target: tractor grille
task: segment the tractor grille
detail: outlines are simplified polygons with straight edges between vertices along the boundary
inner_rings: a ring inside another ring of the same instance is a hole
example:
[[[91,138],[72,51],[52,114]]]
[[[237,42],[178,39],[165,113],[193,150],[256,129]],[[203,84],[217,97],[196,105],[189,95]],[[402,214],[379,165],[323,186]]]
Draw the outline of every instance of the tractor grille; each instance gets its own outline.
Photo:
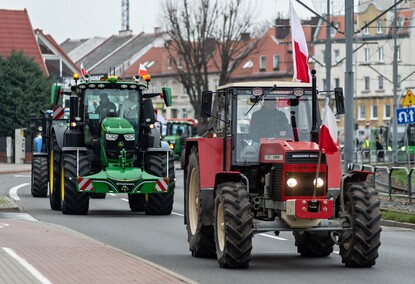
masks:
[[[106,140],[106,148],[105,146],[107,158],[113,160],[118,160],[120,155],[121,150],[124,149],[126,150],[126,158],[131,160],[134,156],[134,141],[127,141],[124,139],[124,135],[118,135],[117,139],[113,141]]]
[[[287,153],[286,156],[286,163],[291,164],[317,164],[318,160],[318,152],[296,152],[292,153]],[[324,164],[326,163],[325,155],[322,155],[321,159],[321,163]]]
[[[281,164],[277,164],[272,167],[270,172],[271,176],[270,187],[270,193],[271,199],[277,201],[281,201],[282,199],[282,185],[283,165]]]

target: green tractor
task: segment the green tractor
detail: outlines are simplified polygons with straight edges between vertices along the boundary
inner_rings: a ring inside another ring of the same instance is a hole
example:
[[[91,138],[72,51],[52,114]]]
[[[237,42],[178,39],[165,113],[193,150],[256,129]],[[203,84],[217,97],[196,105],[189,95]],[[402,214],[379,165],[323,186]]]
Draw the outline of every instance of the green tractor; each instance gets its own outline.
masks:
[[[182,118],[184,119],[177,118],[169,119],[164,126],[166,129],[163,137],[163,141],[167,142],[169,146],[172,150],[174,154],[174,159],[180,161],[181,168],[183,169],[184,163],[185,144],[186,138],[193,137],[197,136],[197,126],[198,124],[196,120],[189,118]]]
[[[175,177],[174,166],[170,148],[161,148],[160,135],[154,124],[156,121],[151,98],[162,96],[167,107],[171,105],[171,88],[163,87],[161,93],[147,93],[149,86],[150,76],[145,76],[145,83],[141,83],[138,76],[132,81],[123,81],[115,76],[103,77],[99,80],[79,79],[79,75],[74,74],[75,85],[71,87],[69,120],[67,124],[52,126],[49,151],[49,197],[51,210],[60,210],[65,214],[87,214],[89,209],[89,197],[103,196],[107,193],[119,193],[128,194],[130,211],[142,211],[151,215],[166,215],[171,214],[174,199]],[[52,101],[59,101],[59,87],[52,87]]]

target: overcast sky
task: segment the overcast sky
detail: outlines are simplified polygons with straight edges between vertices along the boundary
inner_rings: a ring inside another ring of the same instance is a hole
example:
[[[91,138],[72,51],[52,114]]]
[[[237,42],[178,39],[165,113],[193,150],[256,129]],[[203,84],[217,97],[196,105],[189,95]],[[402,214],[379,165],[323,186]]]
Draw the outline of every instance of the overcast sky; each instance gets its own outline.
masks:
[[[13,0],[0,0],[0,9],[14,9],[18,10],[27,9],[33,28],[42,29],[45,34],[50,34],[60,44],[68,38],[73,39],[87,38],[95,36],[108,37],[119,32],[121,28],[121,0]],[[159,26],[162,22],[160,18],[160,8],[161,4],[164,0],[130,0],[130,29],[136,34],[142,31],[149,33],[154,31],[154,27]],[[258,21],[262,22],[266,20],[271,21],[277,17],[278,12],[288,17],[289,5],[289,0],[248,0],[256,5],[257,11]],[[309,18],[311,14],[299,4],[293,1],[295,8],[301,19]],[[317,10],[321,7],[315,7],[312,3],[320,2],[323,0],[303,0],[302,2]]]

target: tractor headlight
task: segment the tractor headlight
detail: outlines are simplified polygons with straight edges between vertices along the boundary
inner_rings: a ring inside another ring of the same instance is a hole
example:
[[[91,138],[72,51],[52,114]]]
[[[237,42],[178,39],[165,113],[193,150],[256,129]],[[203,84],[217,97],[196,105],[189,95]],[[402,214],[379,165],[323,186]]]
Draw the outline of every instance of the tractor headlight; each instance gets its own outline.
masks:
[[[106,140],[113,141],[114,141],[118,138],[118,134],[108,134],[107,132],[106,136]]]
[[[314,179],[313,181],[313,185],[317,187],[317,188],[321,188],[324,184],[324,183],[323,179],[319,178],[316,179],[318,180]]]
[[[291,177],[291,178],[288,179],[287,182],[286,181],[288,187],[293,188],[297,186],[297,181],[296,179]]]
[[[124,139],[127,141],[134,141],[135,139],[135,138],[134,134],[124,134]]]

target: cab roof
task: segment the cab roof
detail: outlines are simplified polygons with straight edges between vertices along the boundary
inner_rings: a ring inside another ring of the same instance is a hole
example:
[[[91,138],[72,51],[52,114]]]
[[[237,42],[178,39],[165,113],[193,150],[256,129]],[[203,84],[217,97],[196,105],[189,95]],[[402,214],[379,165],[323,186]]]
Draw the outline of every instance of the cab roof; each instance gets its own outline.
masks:
[[[305,88],[310,87],[313,85],[310,83],[290,82],[288,81],[248,81],[246,82],[236,82],[223,85],[218,87],[217,90],[222,90],[230,88],[248,88],[252,87],[253,88],[257,87],[270,88],[274,86],[275,85],[278,87]]]

